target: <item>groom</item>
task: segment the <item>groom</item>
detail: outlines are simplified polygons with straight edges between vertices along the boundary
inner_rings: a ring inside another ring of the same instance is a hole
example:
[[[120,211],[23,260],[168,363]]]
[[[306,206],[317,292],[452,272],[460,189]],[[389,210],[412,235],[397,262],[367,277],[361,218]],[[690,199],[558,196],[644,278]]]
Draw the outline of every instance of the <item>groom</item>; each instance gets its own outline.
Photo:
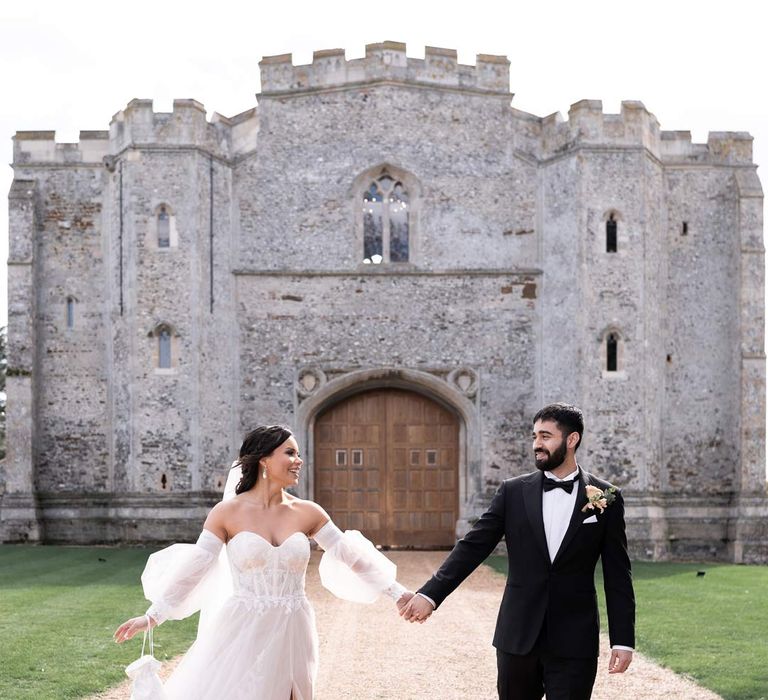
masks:
[[[414,595],[400,613],[406,620],[423,622],[464,579],[491,553],[503,535],[507,541],[508,575],[493,642],[497,652],[499,700],[540,700],[546,691],[547,700],[589,700],[597,671],[599,619],[593,573],[599,557],[602,563],[611,649],[609,673],[623,673],[631,663],[634,644],[635,604],[625,531],[623,499],[620,493],[604,481],[582,470],[574,458],[581,441],[584,428],[582,412],[574,406],[558,403],[543,407],[534,418],[532,442],[537,471],[503,481],[488,510],[456,546],[434,576]]]

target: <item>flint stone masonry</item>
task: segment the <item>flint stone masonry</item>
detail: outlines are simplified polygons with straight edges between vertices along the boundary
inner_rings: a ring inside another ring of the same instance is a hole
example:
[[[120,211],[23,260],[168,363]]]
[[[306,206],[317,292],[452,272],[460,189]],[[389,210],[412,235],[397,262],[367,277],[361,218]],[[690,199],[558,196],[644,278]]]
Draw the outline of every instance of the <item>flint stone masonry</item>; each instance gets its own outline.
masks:
[[[742,132],[711,132],[706,144],[693,143],[689,131],[665,131],[640,101],[624,101],[619,114],[605,114],[599,100],[581,100],[567,114],[540,117],[512,108],[507,58],[479,54],[474,66],[459,64],[454,50],[426,47],[424,59],[408,57],[404,43],[368,44],[364,58],[347,60],[343,50],[316,51],[310,65],[294,66],[290,55],[262,58],[259,103],[240,115],[207,117],[204,106],[192,99],[174,100],[172,113],[154,112],[151,100],[134,99],[114,115],[107,131],[83,131],[77,144],[56,144],[54,131],[17,131],[13,145],[14,180],[9,196],[8,458],[0,465],[0,541],[143,542],[192,538],[220,492],[243,433],[259,422],[292,424],[309,460],[298,494],[313,498],[312,427],[320,411],[354,392],[389,386],[423,393],[454,411],[460,425],[458,536],[480,515],[502,479],[531,470],[530,419],[542,404],[561,399],[582,406],[588,423],[579,461],[624,489],[632,553],[642,558],[706,558],[743,562],[768,561],[768,507],[765,484],[765,409],[763,195],[752,158],[752,137]],[[409,198],[409,261],[376,265],[363,263],[363,192],[384,172],[403,184]],[[618,371],[606,371],[607,334],[618,338]],[[159,367],[158,337],[170,334],[171,367]],[[617,224],[617,253],[606,253],[606,222]],[[169,245],[159,243],[158,211],[168,212]]]

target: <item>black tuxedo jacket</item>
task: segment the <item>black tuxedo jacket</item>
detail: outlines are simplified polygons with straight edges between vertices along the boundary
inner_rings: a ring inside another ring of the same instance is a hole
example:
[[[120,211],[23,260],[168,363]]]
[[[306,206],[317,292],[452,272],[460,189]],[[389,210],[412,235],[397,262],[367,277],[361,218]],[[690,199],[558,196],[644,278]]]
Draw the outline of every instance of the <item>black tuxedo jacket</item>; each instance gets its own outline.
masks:
[[[419,591],[432,599],[438,606],[493,550],[503,535],[506,540],[509,569],[493,642],[497,649],[512,654],[526,654],[531,651],[544,623],[548,649],[553,655],[572,658],[592,658],[598,655],[599,618],[593,574],[599,557],[602,561],[611,645],[634,647],[635,604],[625,531],[623,498],[617,490],[615,499],[601,514],[598,510],[580,511],[587,502],[585,490],[587,483],[606,490],[609,483],[579,469],[576,502],[564,539],[553,561],[549,557],[542,515],[543,472],[539,471],[503,481],[489,508],[464,538],[459,541],[437,572]],[[583,523],[594,514],[597,522]]]

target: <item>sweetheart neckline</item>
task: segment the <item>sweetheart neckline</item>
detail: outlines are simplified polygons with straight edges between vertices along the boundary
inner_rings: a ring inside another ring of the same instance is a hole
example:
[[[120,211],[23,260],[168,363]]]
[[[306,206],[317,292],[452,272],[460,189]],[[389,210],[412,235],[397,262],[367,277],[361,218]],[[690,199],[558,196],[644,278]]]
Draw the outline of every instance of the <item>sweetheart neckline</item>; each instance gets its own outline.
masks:
[[[302,535],[309,541],[308,535],[301,531],[296,531],[287,537],[279,544],[275,545],[263,536],[256,532],[244,530],[237,533],[228,540],[227,545],[229,545],[234,539],[243,534],[250,534],[259,538],[269,545],[272,549],[278,549],[284,545],[289,540],[296,535]]]

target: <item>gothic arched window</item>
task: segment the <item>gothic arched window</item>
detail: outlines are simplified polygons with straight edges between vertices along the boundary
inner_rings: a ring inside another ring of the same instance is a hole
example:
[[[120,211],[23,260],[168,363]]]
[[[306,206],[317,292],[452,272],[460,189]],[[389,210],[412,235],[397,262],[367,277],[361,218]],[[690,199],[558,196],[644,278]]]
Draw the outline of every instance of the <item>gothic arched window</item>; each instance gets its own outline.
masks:
[[[363,262],[367,264],[376,264],[394,262],[409,262],[410,202],[408,193],[402,182],[394,179],[385,168],[376,179],[369,182],[363,194]]]
[[[157,242],[158,248],[169,248],[171,244],[171,239],[170,213],[165,205],[160,205],[157,211],[156,219],[157,233]]]

